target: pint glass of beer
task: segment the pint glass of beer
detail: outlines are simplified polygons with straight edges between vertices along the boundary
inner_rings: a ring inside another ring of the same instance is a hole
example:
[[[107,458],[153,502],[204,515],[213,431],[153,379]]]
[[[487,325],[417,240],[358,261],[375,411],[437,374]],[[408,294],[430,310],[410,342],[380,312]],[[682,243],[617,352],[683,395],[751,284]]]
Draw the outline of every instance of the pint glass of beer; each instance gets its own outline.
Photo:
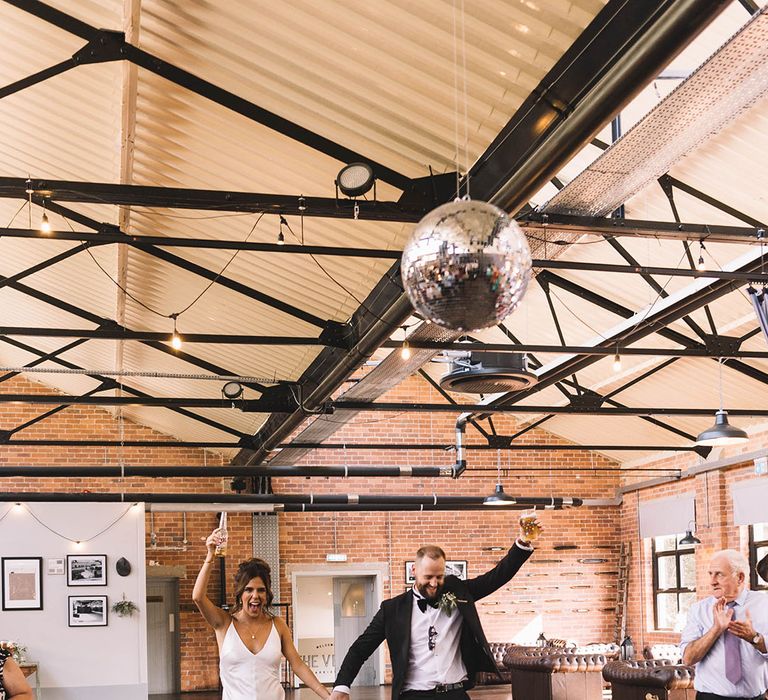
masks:
[[[537,522],[537,516],[535,510],[528,510],[521,513],[519,517],[520,526],[526,540],[529,541],[533,541],[539,536],[541,529]]]

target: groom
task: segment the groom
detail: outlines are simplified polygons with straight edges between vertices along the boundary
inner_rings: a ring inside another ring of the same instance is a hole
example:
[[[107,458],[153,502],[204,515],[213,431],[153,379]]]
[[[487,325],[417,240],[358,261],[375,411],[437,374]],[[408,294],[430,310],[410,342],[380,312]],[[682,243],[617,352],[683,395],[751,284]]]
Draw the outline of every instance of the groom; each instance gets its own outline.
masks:
[[[385,639],[388,643],[392,666],[392,700],[461,700],[468,697],[465,690],[473,686],[477,671],[498,671],[481,626],[474,602],[491,594],[509,581],[533,552],[530,542],[525,541],[522,531],[515,544],[495,567],[483,575],[464,581],[454,576],[445,576],[446,559],[443,550],[436,546],[425,546],[417,551],[415,563],[415,584],[413,589],[391,599],[384,601],[368,627],[352,645],[341,665],[330,700],[348,700],[350,686],[365,661]]]

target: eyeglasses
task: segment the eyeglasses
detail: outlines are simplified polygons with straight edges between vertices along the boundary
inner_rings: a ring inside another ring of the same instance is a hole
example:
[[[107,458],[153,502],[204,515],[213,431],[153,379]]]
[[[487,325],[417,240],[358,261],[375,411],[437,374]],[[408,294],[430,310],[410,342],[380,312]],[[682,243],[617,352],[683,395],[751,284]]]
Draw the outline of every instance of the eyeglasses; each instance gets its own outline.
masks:
[[[438,633],[434,626],[430,626],[428,630],[428,648],[431,652],[435,649],[436,645],[436,640]]]

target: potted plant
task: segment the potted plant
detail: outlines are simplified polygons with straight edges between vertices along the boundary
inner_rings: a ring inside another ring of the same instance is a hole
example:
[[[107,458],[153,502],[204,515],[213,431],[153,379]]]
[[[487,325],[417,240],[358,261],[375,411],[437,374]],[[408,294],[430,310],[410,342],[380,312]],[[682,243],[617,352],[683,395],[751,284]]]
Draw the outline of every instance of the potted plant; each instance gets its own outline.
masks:
[[[112,605],[111,610],[120,617],[132,616],[134,612],[137,612],[139,608],[133,601],[127,600],[124,594],[122,600],[116,602]]]

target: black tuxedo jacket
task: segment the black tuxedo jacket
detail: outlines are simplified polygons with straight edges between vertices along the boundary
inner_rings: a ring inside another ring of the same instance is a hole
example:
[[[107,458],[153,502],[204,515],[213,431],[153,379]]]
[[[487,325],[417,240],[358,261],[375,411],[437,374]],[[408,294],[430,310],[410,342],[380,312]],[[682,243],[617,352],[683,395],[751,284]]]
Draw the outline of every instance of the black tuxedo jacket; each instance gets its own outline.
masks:
[[[462,657],[468,673],[467,687],[472,687],[477,671],[497,672],[497,668],[481,625],[475,605],[475,601],[491,594],[510,580],[532,553],[514,545],[502,560],[491,570],[480,576],[464,581],[454,576],[445,577],[443,592],[453,592],[457,599],[457,608],[463,619],[460,644]],[[392,688],[392,699],[396,700],[401,692],[408,668],[413,598],[411,590],[383,602],[368,627],[351,646],[343,661],[334,684],[350,686],[367,658],[386,640],[389,647],[393,673]]]

